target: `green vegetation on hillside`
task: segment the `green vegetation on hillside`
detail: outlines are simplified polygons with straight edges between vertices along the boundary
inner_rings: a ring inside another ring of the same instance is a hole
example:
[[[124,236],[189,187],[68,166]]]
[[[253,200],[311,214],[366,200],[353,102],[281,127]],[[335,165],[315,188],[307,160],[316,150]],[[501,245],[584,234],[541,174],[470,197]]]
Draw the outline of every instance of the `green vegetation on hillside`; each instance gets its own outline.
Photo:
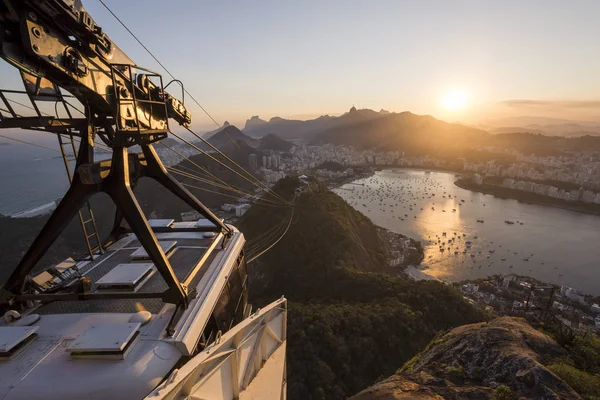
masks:
[[[277,245],[258,260],[254,269],[260,271],[261,279],[251,282],[251,290],[265,300],[284,294],[290,298],[298,300],[315,300],[323,295],[323,285],[327,286],[336,267],[349,265],[363,270],[374,271],[382,271],[386,270],[387,246],[370,220],[351,207],[338,196],[316,181],[303,188],[307,191],[295,200],[294,216],[288,232]],[[247,240],[251,243],[267,231],[289,220],[292,208],[275,208],[264,205],[254,204],[243,217],[239,225]],[[273,189],[291,202],[296,188],[303,187],[297,178],[285,178]]]
[[[11,218],[0,215],[0,285],[2,285],[14,270],[48,219],[49,215],[26,218]],[[87,255],[87,251],[79,219],[75,216],[40,261],[34,271],[43,270],[70,257],[83,257]],[[108,238],[113,225],[115,207],[107,194],[97,194],[90,199],[100,235],[104,241]],[[92,246],[96,243],[92,240]]]
[[[505,385],[499,385],[495,390],[493,396],[493,400],[512,400],[516,397],[512,389]]]
[[[600,376],[581,370],[574,366],[568,363],[560,362],[562,363],[551,364],[549,367],[550,370],[562,379],[578,393],[584,396],[585,399],[596,399],[600,398]]]
[[[570,336],[568,340],[561,340],[564,332],[555,325],[544,325],[543,328],[546,333],[562,344],[568,352],[568,356],[559,358],[551,362],[548,368],[562,379],[581,395],[586,399],[596,399],[600,398],[600,339],[597,335],[589,333],[585,334],[578,333]]]
[[[248,267],[251,278],[250,296],[253,303],[258,306],[283,294],[289,299],[287,357],[288,399],[344,399],[394,371],[417,353],[441,330],[486,319],[484,313],[468,304],[454,288],[435,281],[411,281],[391,276],[395,272],[386,266],[388,246],[370,221],[317,181],[312,181],[305,187],[297,179],[285,178],[273,189],[291,201],[296,187],[304,187],[304,192],[295,200],[294,215],[289,231],[275,247]],[[250,242],[276,224],[289,220],[290,210],[253,205],[240,222],[240,228]]]

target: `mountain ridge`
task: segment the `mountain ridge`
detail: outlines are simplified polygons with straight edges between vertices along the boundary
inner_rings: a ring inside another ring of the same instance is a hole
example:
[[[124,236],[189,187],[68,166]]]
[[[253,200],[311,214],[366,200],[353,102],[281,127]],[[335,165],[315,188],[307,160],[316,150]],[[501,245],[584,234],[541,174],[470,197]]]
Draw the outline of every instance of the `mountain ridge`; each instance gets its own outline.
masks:
[[[281,151],[288,152],[295,145],[290,142],[285,140],[274,134],[268,134],[262,137],[259,141],[258,148],[262,150],[268,150]]]
[[[324,116],[308,121],[288,120],[274,116],[269,122],[252,126],[243,130],[245,134],[254,137],[261,137],[270,134],[274,134],[285,140],[294,139],[300,139],[312,144],[330,143],[340,145],[350,145],[360,150],[369,149],[380,150],[423,151],[441,152],[446,146],[455,147],[480,141],[489,134],[485,131],[460,124],[448,123],[437,119],[429,115],[418,115],[407,111],[399,113],[382,110],[378,112],[370,109],[359,109],[352,107],[349,111],[337,117]]]
[[[263,125],[267,123],[267,121],[260,119],[259,116],[252,116],[252,117],[248,119],[245,123],[244,130],[248,129],[252,129],[253,127],[257,127]]]
[[[313,143],[328,143],[350,145],[359,149],[392,150],[401,150],[409,153],[414,152],[429,154],[445,153],[451,148],[469,147],[490,135],[485,131],[458,124],[448,123],[437,119],[429,115],[419,115],[407,112],[380,115],[378,118],[366,118],[362,121],[351,126],[337,127],[321,133],[315,139]]]
[[[254,139],[245,134],[237,127],[226,122],[225,126],[215,131],[207,138],[204,139],[209,143],[220,150],[228,146],[233,143],[240,141],[244,141],[248,145],[255,148],[258,144],[257,140]],[[208,149],[211,147],[202,142],[198,142],[195,144],[204,149]]]

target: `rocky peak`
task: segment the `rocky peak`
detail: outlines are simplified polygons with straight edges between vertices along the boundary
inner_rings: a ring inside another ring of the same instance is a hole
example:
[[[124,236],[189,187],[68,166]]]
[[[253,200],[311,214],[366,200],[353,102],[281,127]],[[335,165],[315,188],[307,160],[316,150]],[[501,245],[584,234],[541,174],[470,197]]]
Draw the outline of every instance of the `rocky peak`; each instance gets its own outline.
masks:
[[[259,118],[259,116],[253,116],[245,122],[245,129],[254,127],[262,125],[267,123],[266,121]]]
[[[568,385],[543,365],[550,360],[565,355],[566,351],[552,339],[531,327],[523,318],[501,317],[486,323],[473,324],[456,328],[445,335],[431,342],[427,349],[407,363],[400,372],[352,397],[353,400],[444,399],[491,399],[499,397],[497,391],[508,391],[515,398],[540,399],[580,399],[581,397]]]

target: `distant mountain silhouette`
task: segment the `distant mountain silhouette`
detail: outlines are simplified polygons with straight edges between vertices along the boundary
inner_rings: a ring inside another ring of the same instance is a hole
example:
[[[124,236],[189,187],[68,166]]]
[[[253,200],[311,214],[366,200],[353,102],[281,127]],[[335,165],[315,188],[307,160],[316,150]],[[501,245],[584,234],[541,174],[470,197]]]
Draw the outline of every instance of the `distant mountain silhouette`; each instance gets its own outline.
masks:
[[[543,117],[527,116],[517,116],[515,117],[511,117],[499,118],[486,121],[486,125],[497,127],[506,126],[516,126],[523,127],[521,126],[542,125],[556,125],[574,123],[584,125],[588,125],[588,123],[582,121],[577,121],[564,119]],[[598,123],[589,123],[591,125],[595,125]]]
[[[223,129],[231,125],[230,124],[228,121],[225,121],[223,125],[220,127],[214,130],[207,132],[202,135],[207,139],[213,136],[217,133],[221,131]]]
[[[271,118],[268,123],[260,124],[251,124],[244,129],[244,133],[252,137],[259,138],[273,133],[283,139],[310,138],[315,132],[319,132],[331,126],[331,125],[337,118],[326,115],[312,120],[302,121],[304,120],[290,120],[278,117]]]
[[[268,123],[267,122],[267,121],[260,119],[259,116],[252,116],[251,118],[246,121],[245,125],[244,130],[248,129],[250,130],[253,128],[255,128]]]
[[[588,136],[600,136],[600,122],[592,121],[576,121],[563,119],[540,117],[521,116],[519,117],[511,117],[493,120],[487,122],[485,128],[493,133],[513,133],[518,132],[539,133],[551,136],[573,137]]]
[[[167,138],[161,140],[161,143],[165,144],[169,146],[174,146],[178,144],[179,142],[179,141],[171,137],[167,137]]]
[[[339,124],[322,132],[315,136],[312,142],[316,144],[323,143],[331,143],[339,145],[350,145],[358,149],[399,150],[410,153],[443,154],[451,150],[470,147],[474,144],[482,142],[489,134],[482,130],[458,124],[453,124],[438,120],[430,116],[424,116],[413,114],[409,112],[383,114],[370,110],[359,110],[351,109],[350,112],[341,116]]]
[[[282,139],[296,138],[312,144],[332,143],[338,145],[349,145],[359,150],[397,150],[409,155],[427,155],[449,159],[463,158],[473,161],[489,154],[474,149],[480,146],[491,146],[514,149],[528,154],[549,155],[558,155],[567,150],[575,151],[596,150],[600,145],[600,127],[592,124],[545,118],[521,117],[503,120],[500,122],[512,122],[516,124],[493,127],[487,125],[474,127],[442,121],[427,115],[418,115],[408,112],[399,113],[366,109],[359,109],[352,107],[348,112],[338,117],[324,116],[309,121],[288,120],[276,117],[265,123],[251,124],[242,132],[247,136],[260,137],[275,135]],[[519,122],[538,122],[541,124],[518,125]],[[257,116],[254,120],[260,120]]]
[[[213,133],[208,137],[207,141],[211,144],[217,148],[221,150],[224,146],[228,146],[234,142],[243,141],[248,145],[254,147],[259,143],[256,140],[244,134],[243,132],[233,125],[228,124],[223,128]],[[202,148],[209,148],[204,143],[200,143]]]
[[[539,129],[520,127],[497,127],[499,128],[495,128],[487,129],[489,133],[496,134],[519,133],[527,133],[544,134],[545,132]]]
[[[584,151],[600,151],[600,136],[593,136],[589,135],[578,137],[545,136],[540,134],[526,133],[502,133],[488,136],[485,144],[499,148],[512,149],[524,154],[534,154],[542,156],[558,156],[563,155],[565,151],[583,152]]]
[[[276,117],[264,124],[252,124],[244,130],[244,134],[256,137],[262,137],[273,133],[283,139],[300,138],[313,144],[331,143],[341,145],[350,145],[358,149],[397,150],[422,153],[435,154],[449,149],[470,146],[484,140],[489,134],[482,130],[458,124],[453,124],[438,120],[430,116],[422,116],[413,114],[409,112],[395,113],[382,110],[378,112],[370,109],[359,109],[352,107],[348,112],[338,117],[324,116],[309,121],[288,120]]]
[[[555,136],[569,138],[574,138],[586,136],[600,136],[600,126],[583,126],[576,124],[560,124],[558,125],[529,125],[521,127],[501,127],[488,129],[489,132],[494,134],[515,133],[531,133],[540,134],[548,136]]]
[[[274,134],[284,139],[296,139],[313,140],[317,135],[330,129],[346,127],[355,124],[382,117],[390,113],[384,110],[378,112],[368,109],[357,110],[354,106],[348,112],[338,117],[326,115],[320,117],[312,120],[290,120],[278,117],[274,117],[266,123],[262,124],[252,124],[244,129],[244,133],[253,137],[262,137],[270,134]]]
[[[155,181],[150,179],[141,179],[135,189],[136,195],[145,214],[151,215],[155,218],[172,218],[183,212],[190,211],[189,206],[167,191]],[[222,181],[238,189],[251,194],[256,187],[246,179],[248,176],[243,173],[239,175],[203,154],[196,154],[189,157],[189,161],[184,159],[175,167],[180,170],[191,171],[200,171],[198,165]],[[223,188],[203,182],[181,174],[174,174],[177,180],[182,183],[199,199],[208,207],[218,208],[224,203],[232,202],[237,194]],[[247,145],[245,141],[239,140],[235,143],[228,140],[225,144],[217,147],[225,154],[241,167],[248,171],[250,170],[249,159],[249,154],[256,154],[258,158],[262,159],[262,153]],[[227,165],[232,166],[228,161],[223,163]],[[233,170],[240,172],[239,168],[233,168]],[[112,221],[112,217],[105,220]],[[211,178],[212,181],[218,181]]]
[[[259,143],[258,148],[262,150],[288,151],[295,145],[288,141],[282,139],[276,135],[272,134],[268,134],[260,139]]]
[[[575,137],[588,136],[600,136],[600,126],[592,126],[582,125],[575,123],[564,123],[566,124],[548,125],[530,125],[525,127],[530,131],[533,130],[538,130],[543,132],[547,135],[554,136]]]

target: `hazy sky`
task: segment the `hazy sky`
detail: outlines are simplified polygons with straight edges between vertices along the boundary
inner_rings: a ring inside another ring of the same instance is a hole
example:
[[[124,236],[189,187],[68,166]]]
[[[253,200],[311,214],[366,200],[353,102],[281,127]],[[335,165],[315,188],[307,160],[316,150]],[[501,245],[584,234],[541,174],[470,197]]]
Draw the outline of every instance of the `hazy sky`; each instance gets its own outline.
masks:
[[[241,124],[251,115],[307,118],[327,113],[341,114],[352,106],[430,114],[444,119],[470,122],[497,116],[539,115],[565,118],[600,119],[600,22],[600,0],[478,1],[424,0],[403,1],[299,0],[214,1],[194,0],[105,0],[109,5],[218,120]],[[83,0],[84,5],[97,22],[139,65],[160,70],[97,0]],[[453,89],[467,99],[465,106],[453,111],[443,107],[442,98]],[[208,121],[195,106],[192,110],[196,126],[208,127]],[[3,64],[0,73],[11,70]]]

